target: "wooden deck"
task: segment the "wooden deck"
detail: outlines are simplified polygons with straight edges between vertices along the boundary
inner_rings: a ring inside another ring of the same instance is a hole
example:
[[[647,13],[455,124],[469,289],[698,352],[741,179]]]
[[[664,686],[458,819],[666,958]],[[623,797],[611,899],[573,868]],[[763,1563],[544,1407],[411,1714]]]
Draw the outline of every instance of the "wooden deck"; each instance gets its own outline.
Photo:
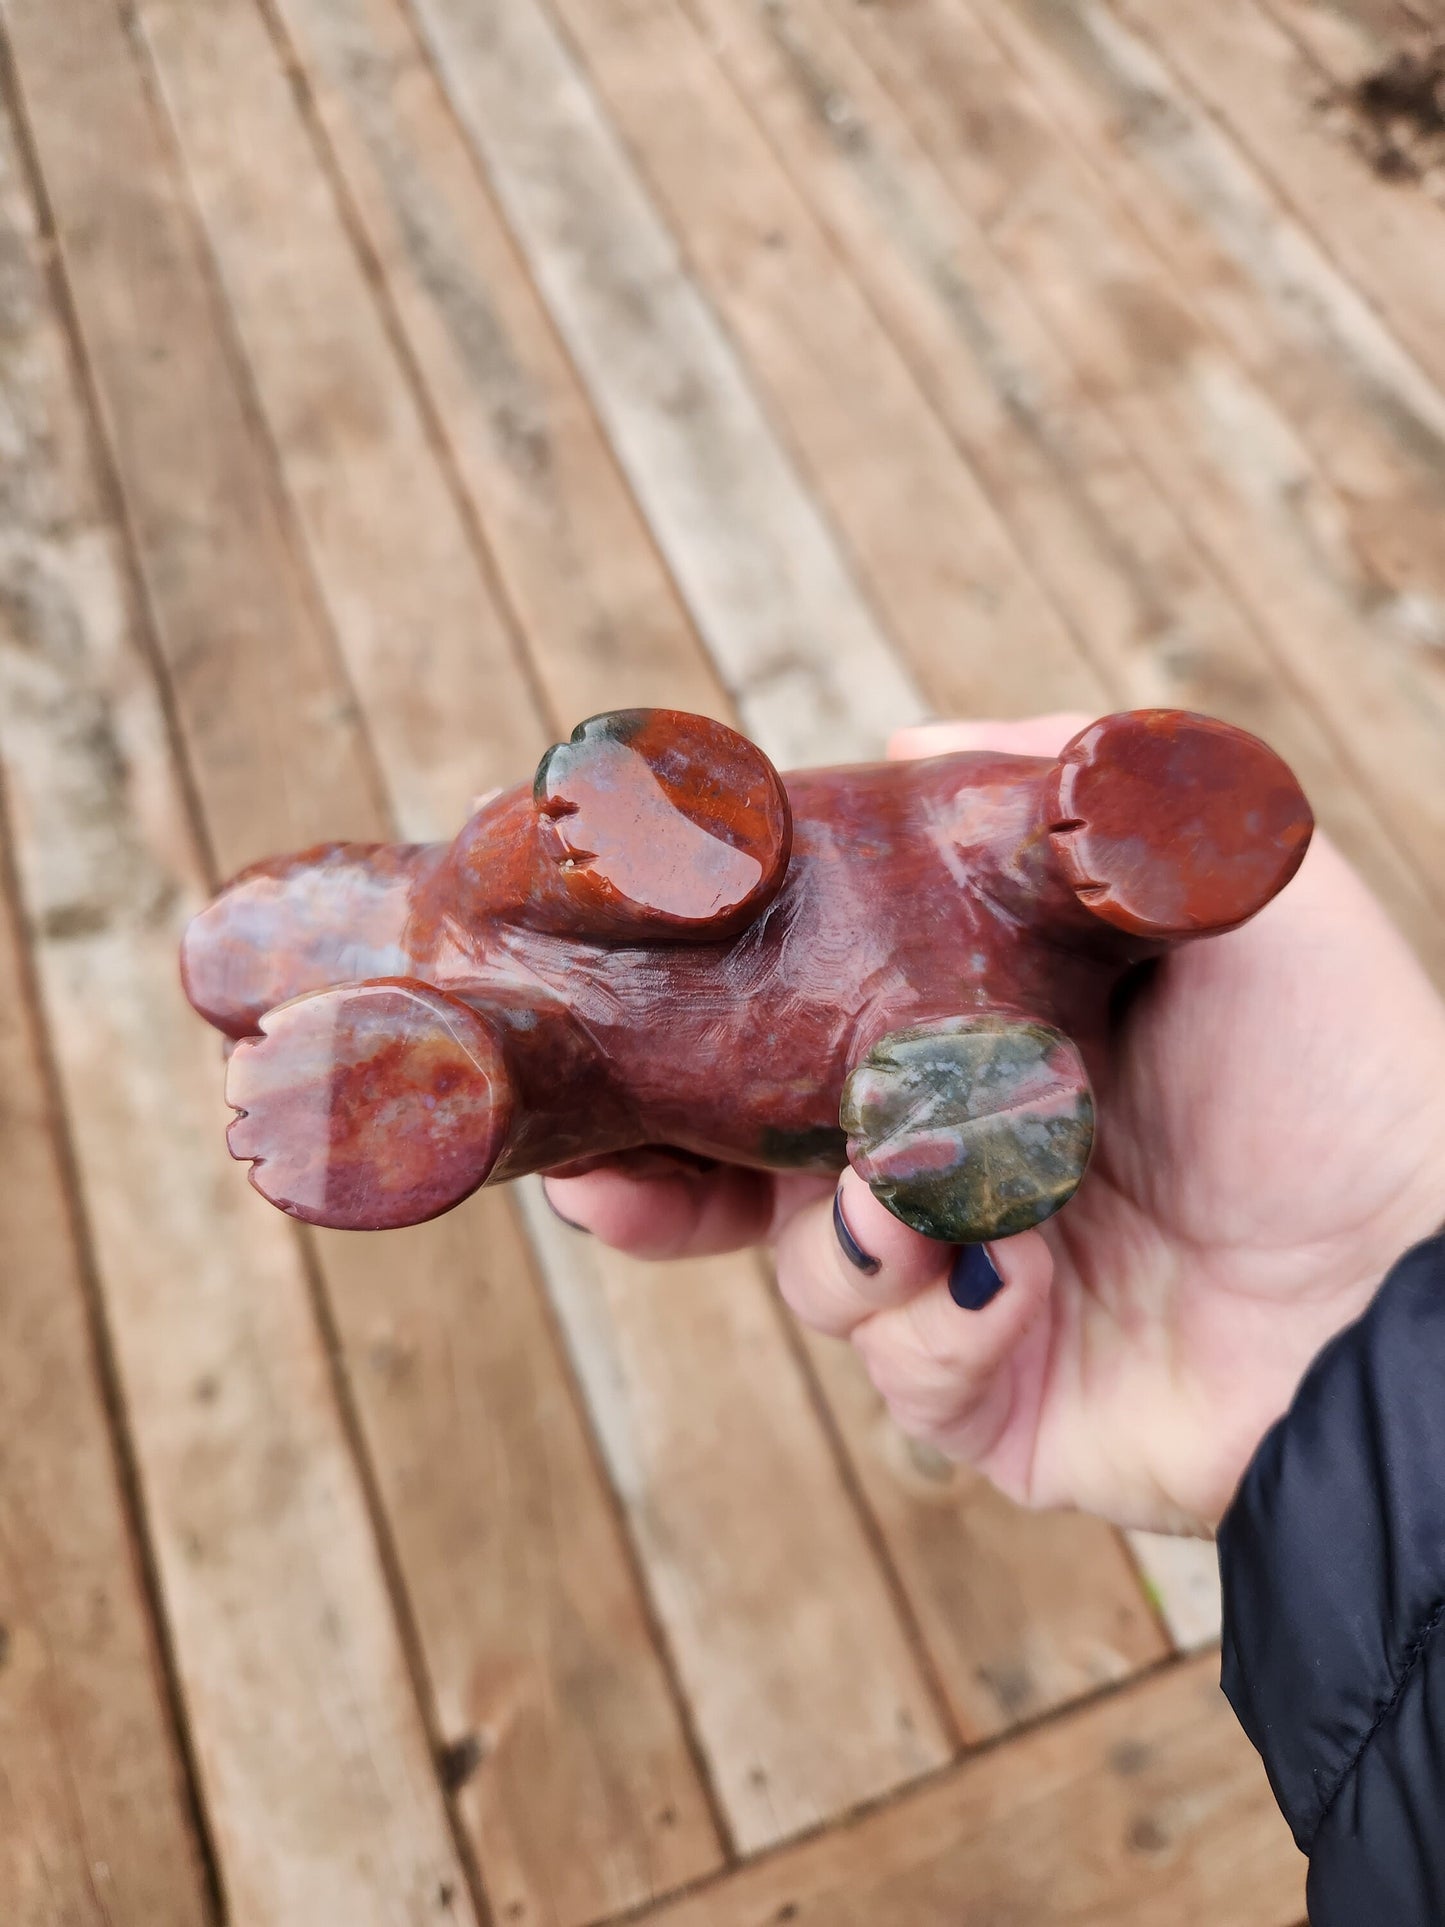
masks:
[[[626,1918],[671,1927],[1294,1926],[1303,1869],[1218,1691],[1210,1550],[1134,1541],[1080,1518],[1025,1516],[891,1432],[847,1351],[799,1338],[754,1256],[645,1270],[571,1236],[520,1186],[408,1235],[309,1238],[259,1202],[225,1154],[215,1043],[178,996],[176,933],[213,881],[260,854],[330,836],[449,833],[473,792],[525,774],[554,735],[599,708],[662,702],[736,716],[782,762],[861,756],[916,716],[1179,702],[1267,734],[1445,982],[1445,195],[1350,91],[1445,18],[1445,0],[0,0],[0,1921],[7,1927],[574,1927]]]

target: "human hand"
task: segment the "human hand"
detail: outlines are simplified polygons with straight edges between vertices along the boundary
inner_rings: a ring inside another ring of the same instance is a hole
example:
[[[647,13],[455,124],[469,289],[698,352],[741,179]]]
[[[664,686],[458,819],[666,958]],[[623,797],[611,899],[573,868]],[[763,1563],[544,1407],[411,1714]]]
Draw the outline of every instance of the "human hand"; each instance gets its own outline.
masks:
[[[640,1258],[697,1255],[770,1241],[786,1302],[810,1328],[850,1339],[901,1428],[979,1469],[1007,1494],[1031,1506],[1079,1506],[1122,1524],[1212,1532],[1259,1438],[1286,1407],[1307,1365],[1327,1339],[1361,1313],[1392,1262],[1445,1217],[1445,1007],[1375,900],[1329,842],[1317,835],[1297,878],[1255,920],[1232,934],[1182,946],[1140,975],[1095,1080],[1100,1124],[1092,1166],[1068,1209],[1036,1231],[959,1253],[926,1240],[893,1218],[851,1171],[840,1182],[722,1168],[703,1175],[627,1176],[607,1170],[546,1182],[551,1203],[567,1219]],[[937,725],[901,733],[890,753],[915,757],[983,748],[1053,756],[1088,718],[1055,715],[1022,723]]]

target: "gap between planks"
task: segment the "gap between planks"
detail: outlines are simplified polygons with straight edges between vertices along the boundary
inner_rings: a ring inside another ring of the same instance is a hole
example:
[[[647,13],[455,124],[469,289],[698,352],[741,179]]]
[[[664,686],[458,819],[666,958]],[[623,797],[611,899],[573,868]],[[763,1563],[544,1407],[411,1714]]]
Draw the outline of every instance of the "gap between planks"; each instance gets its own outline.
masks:
[[[207,1927],[221,1918],[213,1852],[198,1789],[130,1440],[76,1190],[68,1139],[24,927],[4,781],[0,774],[0,980],[8,1006],[0,1021],[0,1058],[7,1063],[0,1127],[28,1133],[19,1157],[7,1153],[6,1181],[25,1185],[24,1221],[5,1245],[7,1263],[22,1271],[6,1285],[6,1314],[23,1316],[32,1282],[54,1294],[47,1310],[17,1334],[26,1341],[23,1371],[53,1371],[64,1387],[47,1389],[45,1412],[27,1412],[24,1395],[7,1399],[7,1422],[34,1425],[29,1445],[41,1444],[49,1490],[36,1496],[42,1535],[0,1626],[0,1707],[25,1708],[27,1669],[36,1694],[25,1746],[44,1754],[54,1733],[56,1762],[9,1755],[12,1774],[0,1762],[0,1794],[8,1779],[22,1812],[27,1798],[44,1802],[44,1815],[0,1844],[0,1884],[14,1927],[49,1927],[49,1908],[98,1927],[118,1904],[126,1918]],[[24,1449],[4,1452],[8,1503],[23,1509],[28,1495]],[[65,1436],[45,1447],[46,1418],[63,1420]],[[41,1914],[27,1864],[46,1890]],[[8,158],[0,151],[0,194]],[[9,1212],[0,1181],[0,1217]],[[114,1564],[87,1567],[108,1554]]]
[[[1163,1917],[1187,1927],[1213,1927],[1227,1902],[1232,1927],[1308,1927],[1298,1916],[1304,1863],[1270,1799],[1251,1800],[1245,1790],[1264,1784],[1259,1760],[1240,1732],[1215,1682],[1217,1654],[1167,1661],[1079,1706],[989,1743],[902,1793],[700,1882],[661,1903],[617,1917],[603,1927],[675,1922],[678,1927],[756,1927],[763,1919],[835,1927],[846,1910],[848,1927],[905,1919],[914,1927],[953,1927],[961,1893],[976,1901],[991,1849],[1010,1836],[1015,1808],[1033,1840],[1002,1849],[1003,1881],[990,1894],[1007,1909],[1019,1904],[1012,1863],[1028,1865],[1028,1920],[1039,1925],[1105,1918],[1150,1927]],[[1120,1816],[1081,1813],[1092,1794],[1115,1777],[1132,1786]],[[1172,1785],[1170,1749],[1190,1750],[1207,1734],[1211,1766],[1195,1764]],[[1217,1809],[1230,1790],[1242,1796],[1238,1828],[1226,1843],[1217,1836]],[[1181,1890],[1169,1895],[1170,1863],[1194,1852],[1211,1871],[1185,1875]],[[1122,1873],[1105,1873],[1102,1892],[1094,1884],[1110,1859],[1123,1861]],[[1239,1880],[1241,1851],[1256,1857],[1250,1878]],[[966,1791],[984,1783],[970,1825]],[[1023,1783],[1000,1798],[993,1784],[1000,1778]],[[915,1889],[908,1888],[914,1865],[930,1870]],[[896,1873],[901,1891],[890,1901],[887,1886]],[[1129,1853],[1138,1852],[1144,1864],[1130,1867]]]

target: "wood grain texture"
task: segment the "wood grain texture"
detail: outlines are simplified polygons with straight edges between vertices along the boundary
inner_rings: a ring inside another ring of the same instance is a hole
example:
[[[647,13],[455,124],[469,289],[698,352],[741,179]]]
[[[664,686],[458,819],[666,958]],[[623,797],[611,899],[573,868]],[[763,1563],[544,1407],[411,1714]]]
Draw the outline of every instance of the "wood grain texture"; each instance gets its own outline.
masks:
[[[657,1927],[757,1927],[784,1921],[796,1927],[873,1927],[880,1922],[907,1922],[910,1927],[955,1927],[960,1920],[1026,1922],[1032,1927],[1108,1921],[1111,1927],[1217,1927],[1295,1927],[1302,1911],[1304,1863],[1267,1797],[1260,1764],[1238,1732],[1217,1685],[1217,1654],[1169,1669],[968,1763],[891,1808],[771,1859],[647,1917]]]
[[[535,714],[525,668],[405,379],[255,1],[223,0],[202,10],[173,0],[144,0],[135,14],[241,347],[313,579],[346,673],[331,686],[361,705],[402,836],[421,838],[463,796],[500,778],[481,745],[526,739]],[[441,690],[454,725],[444,738],[433,727]]]
[[[552,714],[570,720],[620,706],[649,705],[707,711],[717,706],[717,688],[679,595],[438,82],[397,0],[274,0],[277,30],[333,160],[342,196],[414,361],[440,442],[450,458],[529,652],[533,674]]]
[[[186,1012],[173,977],[177,929],[202,887],[155,689],[135,643],[113,529],[98,499],[58,333],[40,292],[31,253],[31,420],[23,459],[49,492],[48,526],[32,531],[25,640],[4,650],[0,732],[25,904],[106,1317],[111,1334],[227,1917],[239,1923],[475,1921],[451,1837],[294,1236],[239,1194],[217,1128],[213,1055]],[[52,26],[8,10],[23,46]],[[126,60],[95,24],[92,55]]]
[[[1354,606],[1360,644],[1388,666],[1401,664],[1397,704],[1424,703],[1438,717],[1444,685],[1430,637],[1445,630],[1445,569],[1437,533],[1445,506],[1445,397],[1383,322],[1369,293],[1347,277],[1267,173],[1261,173],[1173,67],[1193,30],[1169,25],[1153,46],[1123,8],[1063,6],[1052,0],[976,0],[980,14],[1053,112],[1058,127],[1140,230],[1199,321],[1287,416],[1321,478],[1315,518]],[[1311,683],[1311,697],[1337,736],[1354,715],[1352,681],[1326,666]],[[1389,716],[1359,750],[1376,792],[1389,780]]]
[[[1436,781],[1440,719],[1432,670],[1415,663],[1410,652],[1376,647],[1370,621],[1376,603],[1343,536],[1332,492],[1289,422],[1208,330],[1063,133],[1032,77],[1021,71],[966,0],[905,0],[887,12],[826,0],[885,84],[957,197],[987,232],[1069,354],[1083,384],[1109,411],[1135,452],[1267,635],[1274,667],[1298,700],[1325,713],[1315,692],[1328,691],[1333,737],[1345,772],[1372,794],[1433,897],[1441,901],[1440,837],[1426,822],[1445,809],[1445,797]],[[1350,744],[1389,743],[1377,758]]]
[[[900,1580],[958,1729],[969,1743],[991,1737],[1132,1675],[1169,1651],[1122,1544],[1113,1533],[1085,1515],[1029,1513],[1000,1496],[979,1476],[906,1439],[893,1424],[850,1347],[812,1337],[807,1349]],[[1157,1588],[1161,1614],[1174,1632],[1174,1592],[1166,1582]]]
[[[682,0],[688,15],[907,359],[926,395],[1113,692],[1130,706],[1205,699],[1216,654],[1224,657],[1217,682],[1267,691],[1265,669],[1249,646],[1246,619],[1215,580],[1102,411],[1094,407],[981,231],[959,206],[878,80],[818,0]]]
[[[511,1200],[494,1194],[413,1232],[322,1240],[334,1264],[336,1333],[361,1414],[435,1697],[444,1775],[478,1855],[489,1902],[497,1920],[580,1924],[667,1891],[722,1863],[720,1843],[565,1370]]]
[[[916,677],[925,675],[946,712],[1014,714],[1029,707],[1042,675],[1064,705],[1091,703],[1098,684],[1062,613],[1044,596],[991,502],[916,385],[909,368],[674,0],[558,0],[553,7],[671,227],[699,284],[730,329],[764,397],[850,551],[859,579]]]
[[[1119,1539],[1091,1521],[1028,1517],[897,1438],[845,1349],[797,1344],[751,1258],[640,1272],[534,1215],[544,1293],[509,1200],[489,1197],[420,1232],[315,1244],[319,1284],[221,1155],[216,1066],[172,989],[174,930],[206,884],[186,802],[221,866],[327,834],[451,831],[470,792],[524,774],[550,733],[620,701],[730,710],[783,763],[866,755],[925,707],[1194,702],[1274,739],[1442,978],[1438,625],[1445,410],[1415,288],[1428,225],[1398,209],[1386,240],[1295,172],[1326,138],[1295,89],[1353,75],[1420,0],[1271,0],[1240,33],[1266,50],[1237,100],[1215,26],[1141,0],[508,0],[2,0],[163,683],[143,652],[20,202],[0,222],[0,321],[18,262],[33,314],[22,355],[0,325],[0,381],[37,400],[18,440],[0,395],[2,451],[46,506],[0,534],[0,733],[27,911],[224,1907],[237,1922],[475,1920],[472,1885],[497,1921],[565,1927],[662,1902],[667,1927],[1005,1918],[1299,1922],[1299,1866],[1201,1661],[948,1766],[953,1740],[997,1735],[1148,1665],[1166,1645]],[[0,1179],[0,1247],[36,1255],[9,1319],[29,1510],[6,1488],[0,1557],[0,1913],[39,1923],[208,1919],[98,1396],[74,1257],[26,1081],[31,1040],[0,1016],[0,1132],[25,1130],[19,1192]],[[1134,1541],[1179,1645],[1212,1636],[1211,1550]],[[6,1604],[9,1538],[25,1548],[31,1619]],[[723,1862],[820,1827],[748,1869]],[[108,1584],[111,1616],[66,1618]],[[74,1411],[69,1451],[35,1450]]]
[[[0,1917],[17,1927],[200,1927],[212,1919],[139,1551],[141,1521],[128,1512],[59,1146],[16,908],[9,898],[10,855],[0,850],[0,1478]],[[74,590],[96,582],[97,536],[69,494],[65,455],[45,408],[55,346],[36,265],[36,238],[8,116],[0,112],[0,443],[7,455],[0,473],[0,706],[23,717],[34,668],[74,612]],[[6,790],[2,758],[15,717],[0,729],[0,793]]]
[[[125,485],[125,507],[152,622],[186,725],[188,756],[214,815],[246,828],[241,849],[224,851],[221,862],[239,863],[277,848],[302,825],[307,841],[339,836],[378,807],[369,756],[338,690],[334,653],[288,535],[269,467],[238,384],[205,260],[156,113],[110,0],[65,0],[62,6],[7,0],[5,12],[23,100],[55,218],[65,273],[80,315],[84,344],[108,440]],[[231,744],[239,734],[264,747],[259,759],[237,758]],[[129,157],[123,178],[109,160],[118,151]]]
[[[859,594],[828,524],[775,439],[733,348],[686,273],[676,248],[555,29],[535,5],[423,0],[413,9],[450,97],[704,639],[753,730],[781,745],[781,764],[805,760],[795,734],[800,723],[825,725],[837,761],[877,754],[889,729],[924,713],[924,701]],[[860,697],[870,720],[862,732],[855,721]]]
[[[83,1287],[20,965],[18,927],[0,897],[0,1238],[5,1280],[0,1296],[0,1458],[5,1474],[0,1489],[0,1915],[15,1927],[199,1927],[211,1918],[161,1677],[155,1631],[132,1544],[87,1319]],[[5,634],[0,652],[19,646],[22,638]]]
[[[1328,126],[1322,107],[1331,82],[1355,81],[1386,49],[1353,27],[1347,7],[1336,14],[1306,0],[1266,0],[1248,5],[1228,0],[1206,20],[1169,36],[1169,60],[1229,129],[1234,139],[1312,230],[1345,274],[1367,294],[1397,338],[1437,383],[1445,379],[1445,350],[1441,338],[1445,298],[1436,264],[1445,239],[1445,208],[1430,193],[1378,177],[1355,150]],[[1164,12],[1153,0],[1129,0],[1122,16],[1153,35],[1164,23]],[[1231,51],[1238,65],[1233,89],[1226,88],[1226,60]]]
[[[1358,555],[1361,575],[1378,577],[1381,627],[1394,621],[1400,635],[1439,626],[1445,574],[1436,537],[1445,494],[1445,397],[1418,362],[1398,345],[1367,291],[1350,280],[1269,173],[1261,170],[1185,81],[1172,24],[1162,40],[1146,36],[1147,10],[1129,19],[1104,5],[1069,7],[1042,0],[1006,5],[980,0],[981,9],[1018,62],[1027,68],[1090,164],[1138,222],[1199,313],[1289,416],[1334,488],[1345,538]],[[1365,41],[1332,9],[1328,16],[1358,45],[1355,74],[1372,62]],[[1325,113],[1321,89],[1312,107],[1322,125]]]
[[[746,1853],[802,1831],[944,1763],[949,1747],[856,1514],[836,1503],[836,1468],[782,1331],[782,1313],[752,1257],[642,1267],[561,1227],[531,1183],[526,1186],[530,1227],[548,1268],[559,1313],[619,1495],[632,1526],[713,1778],[739,1850]],[[735,1517],[750,1523],[747,1557],[735,1557]],[[770,1441],[767,1453],[749,1447],[760,1436]]]
[[[480,1828],[478,1848],[508,1905],[519,1902],[539,1920],[575,1921],[630,1903],[713,1862],[716,1840],[608,1499],[585,1442],[535,1288],[524,1271],[502,1297],[505,1315],[428,1355],[436,1373],[421,1410],[456,1415],[443,1390],[464,1356],[499,1394],[480,1403],[507,1423],[525,1422],[525,1440],[469,1428],[437,1452],[456,1480],[434,1506],[388,1511],[403,1564],[413,1555],[422,1572],[469,1565],[449,1542],[455,1507],[483,1511],[500,1543],[527,1544],[540,1527],[536,1488],[495,1469],[536,1442],[531,1412],[504,1396],[528,1356],[538,1405],[553,1417],[552,1445],[570,1520],[551,1542],[564,1565],[533,1554],[514,1569],[507,1587],[480,1585],[473,1603],[448,1585],[420,1585],[416,1610],[431,1691],[448,1741],[489,1729],[498,1714],[488,1661],[509,1675],[513,1714],[471,1790],[466,1810]],[[309,602],[296,594],[273,631],[234,638],[224,665],[235,699],[210,708],[183,674],[173,682],[178,718],[197,773],[203,817],[223,870],[256,854],[257,820],[270,848],[311,840],[326,830],[381,834],[384,820],[365,780],[368,753],[352,700]],[[264,449],[244,415],[165,151],[157,139],[137,153],[127,198],[146,181],[177,236],[164,285],[147,289],[155,335],[128,336],[115,325],[113,308],[82,274],[74,274],[83,331],[102,393],[130,394],[133,364],[157,340],[187,366],[217,340],[212,435],[186,437],[172,411],[189,400],[183,388],[162,392],[113,444],[126,498],[159,490],[152,465],[169,463],[170,518],[155,501],[159,553],[148,551],[144,523],[135,516],[143,562],[151,563],[160,617],[226,627],[229,610],[205,601],[203,580],[175,582],[164,555],[192,501],[219,487],[212,465],[269,506],[248,525],[226,520],[209,532],[220,553],[208,577],[223,594],[230,566],[279,586],[298,580],[271,497]],[[414,818],[435,807],[437,766],[465,788],[488,775],[477,714],[452,705],[449,687],[420,677],[423,735],[377,733]],[[416,1406],[362,1374],[356,1387],[382,1499],[391,1508],[417,1459]],[[217,1067],[176,1010],[199,1061],[172,1073],[187,1080],[186,1103],[205,1102],[204,1151],[219,1152],[226,1208],[245,1224],[267,1215],[223,1156]],[[361,1251],[338,1239],[320,1250],[341,1329],[362,1348],[370,1302],[349,1278],[373,1276]],[[286,740],[286,712],[258,715],[245,692],[281,677],[296,659],[317,663],[304,746]],[[448,1256],[450,1268],[429,1274],[443,1304],[464,1308],[481,1287],[475,1250],[422,1241],[417,1265]],[[129,51],[102,42],[111,119],[140,98]],[[68,102],[63,76],[30,58],[21,34],[22,76],[58,117]],[[250,810],[231,778],[247,768],[259,793],[274,781],[273,759],[283,764],[270,809]],[[171,999],[174,964],[158,940],[146,993]],[[560,1848],[580,1836],[610,1843],[596,1858],[566,1864]],[[329,364],[298,351],[298,370],[280,402],[297,400],[296,382]],[[102,181],[74,164],[76,199],[104,193]],[[603,1686],[574,1710],[571,1678]],[[518,728],[501,703],[487,721],[503,735]],[[438,1881],[465,1910],[465,1889],[450,1872]],[[370,716],[386,694],[371,680],[362,685]],[[283,1758],[269,1794],[282,1798],[289,1767]],[[122,223],[102,213],[98,231],[111,235]],[[369,1854],[367,1823],[351,1845]],[[62,243],[69,264],[65,206],[60,207]],[[337,570],[340,545],[323,557]]]

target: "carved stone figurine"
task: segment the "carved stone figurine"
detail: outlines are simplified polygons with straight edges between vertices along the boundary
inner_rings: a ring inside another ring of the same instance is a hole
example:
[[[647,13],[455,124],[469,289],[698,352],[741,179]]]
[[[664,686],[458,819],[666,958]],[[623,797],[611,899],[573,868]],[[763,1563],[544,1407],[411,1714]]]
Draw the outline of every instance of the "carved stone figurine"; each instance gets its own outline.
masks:
[[[229,1145],[267,1199],[304,1221],[358,1230],[412,1225],[447,1211],[487,1181],[628,1161],[647,1146],[754,1167],[834,1173],[849,1161],[897,1217],[936,1239],[970,1243],[1022,1231],[1064,1205],[1084,1174],[1096,1125],[1087,1064],[1105,1040],[1112,993],[1126,969],[1177,941],[1231,930],[1265,906],[1299,867],[1312,830],[1311,810],[1286,764],[1255,738],[1217,721],[1170,710],[1111,715],[1082,731],[1055,760],[990,753],[779,775],[760,751],[721,723],[672,711],[630,710],[592,718],[542,758],[534,782],[486,798],[450,845],[329,844],[248,868],[190,925],[183,946],[184,987],[197,1010],[236,1043],[228,1061]]]

